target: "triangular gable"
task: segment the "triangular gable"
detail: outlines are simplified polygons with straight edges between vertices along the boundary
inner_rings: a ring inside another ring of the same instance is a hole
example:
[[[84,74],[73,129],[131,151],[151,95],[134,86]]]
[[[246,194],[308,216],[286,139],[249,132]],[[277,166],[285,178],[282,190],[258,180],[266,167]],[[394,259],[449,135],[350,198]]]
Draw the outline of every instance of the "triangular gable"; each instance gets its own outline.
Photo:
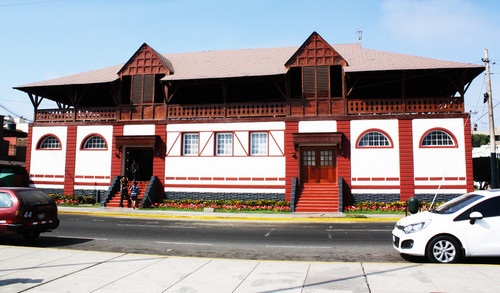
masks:
[[[145,43],[135,52],[135,53],[129,60],[120,70],[117,74],[121,77],[124,75],[151,74],[163,74],[168,75],[174,73],[173,67],[170,61],[162,55],[160,54]]]
[[[334,65],[338,65],[347,66],[347,61],[337,52],[317,33],[313,32],[303,44],[285,64],[286,67],[288,68],[292,66],[311,66]]]

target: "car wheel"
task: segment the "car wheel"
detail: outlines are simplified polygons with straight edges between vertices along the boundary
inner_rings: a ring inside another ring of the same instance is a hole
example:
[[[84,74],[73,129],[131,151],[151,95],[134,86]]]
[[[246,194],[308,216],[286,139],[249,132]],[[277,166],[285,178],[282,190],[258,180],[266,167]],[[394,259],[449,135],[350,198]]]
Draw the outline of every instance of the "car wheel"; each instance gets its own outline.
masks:
[[[451,237],[443,235],[444,236],[439,236],[431,240],[428,245],[426,251],[426,255],[428,259],[432,262],[441,263],[450,263],[457,262],[461,257],[461,247],[458,241]]]
[[[29,241],[33,241],[37,239],[40,235],[40,232],[26,232],[21,235],[25,238],[23,239],[25,239]]]

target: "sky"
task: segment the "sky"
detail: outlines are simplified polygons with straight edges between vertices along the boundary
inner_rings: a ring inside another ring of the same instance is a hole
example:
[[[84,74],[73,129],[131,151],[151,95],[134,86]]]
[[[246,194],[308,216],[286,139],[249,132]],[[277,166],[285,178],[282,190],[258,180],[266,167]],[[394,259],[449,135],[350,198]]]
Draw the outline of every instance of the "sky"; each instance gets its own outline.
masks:
[[[494,0],[262,0],[120,0],[0,0],[0,115],[20,116],[32,120],[34,108],[27,94],[12,88],[20,85],[102,68],[127,62],[144,42],[162,54],[183,52],[300,46],[314,30],[330,44],[361,43],[364,48],[439,59],[483,65],[484,49],[489,50],[493,104],[500,105],[500,64],[493,64],[500,61],[500,1]],[[481,130],[488,130],[488,105],[483,103],[483,96],[486,91],[486,76],[483,72],[473,82],[466,93],[465,103],[466,111],[472,113],[471,122]],[[500,106],[494,109],[495,126],[500,126]],[[44,99],[40,108],[58,108],[54,103]],[[362,30],[362,41],[358,39]]]

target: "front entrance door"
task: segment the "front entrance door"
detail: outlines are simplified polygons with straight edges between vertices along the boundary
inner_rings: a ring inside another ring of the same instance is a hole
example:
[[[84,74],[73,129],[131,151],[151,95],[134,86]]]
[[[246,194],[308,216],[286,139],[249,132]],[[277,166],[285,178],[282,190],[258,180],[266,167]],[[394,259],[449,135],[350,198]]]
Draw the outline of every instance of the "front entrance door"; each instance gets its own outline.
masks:
[[[152,148],[151,149],[127,147],[126,150],[125,175],[131,180],[133,179],[132,168],[132,164],[135,160],[137,167],[137,181],[150,181],[153,171],[153,160],[154,152]]]
[[[336,150],[332,147],[303,147],[301,150],[301,179],[302,183],[336,183]]]

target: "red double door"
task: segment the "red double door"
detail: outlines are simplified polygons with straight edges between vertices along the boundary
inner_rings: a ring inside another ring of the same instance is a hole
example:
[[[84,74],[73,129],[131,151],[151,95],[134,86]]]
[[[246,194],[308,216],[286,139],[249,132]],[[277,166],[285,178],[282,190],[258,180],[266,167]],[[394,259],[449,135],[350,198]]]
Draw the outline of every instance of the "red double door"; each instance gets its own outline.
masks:
[[[301,183],[336,183],[336,150],[332,147],[301,147]]]

